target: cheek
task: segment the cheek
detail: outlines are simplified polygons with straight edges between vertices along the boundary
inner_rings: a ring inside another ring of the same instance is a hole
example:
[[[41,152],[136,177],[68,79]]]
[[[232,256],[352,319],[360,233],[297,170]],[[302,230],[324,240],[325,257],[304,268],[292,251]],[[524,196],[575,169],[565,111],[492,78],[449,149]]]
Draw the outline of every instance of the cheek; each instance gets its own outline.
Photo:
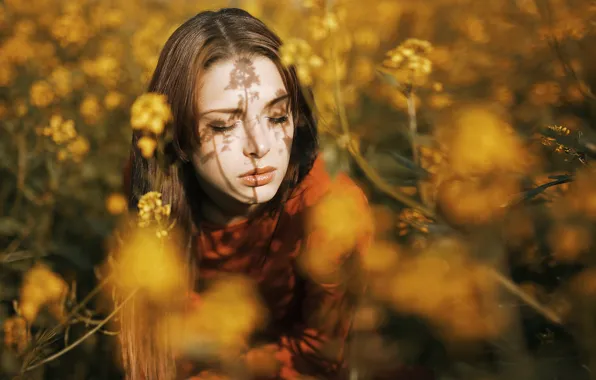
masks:
[[[280,154],[286,151],[289,153],[291,150],[295,130],[293,125],[290,126],[282,127],[275,131],[275,139],[277,143],[280,147],[279,148],[279,152]]]

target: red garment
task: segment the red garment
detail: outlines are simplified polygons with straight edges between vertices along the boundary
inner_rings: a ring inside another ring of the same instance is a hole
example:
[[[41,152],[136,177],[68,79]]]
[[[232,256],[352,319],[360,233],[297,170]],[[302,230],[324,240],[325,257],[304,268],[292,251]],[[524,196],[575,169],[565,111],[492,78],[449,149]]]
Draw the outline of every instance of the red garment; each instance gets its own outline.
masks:
[[[340,370],[339,360],[331,360],[320,349],[331,339],[343,342],[347,336],[348,328],[347,312],[337,318],[336,312],[345,307],[346,302],[342,285],[331,283],[317,284],[301,272],[296,263],[296,259],[305,244],[311,244],[305,234],[305,219],[308,209],[330,191],[332,181],[325,169],[323,160],[319,158],[315,162],[313,168],[286,203],[280,216],[266,216],[257,220],[241,222],[223,227],[207,223],[201,224],[201,234],[196,237],[197,251],[203,256],[199,258],[198,278],[208,281],[215,278],[222,272],[248,275],[257,283],[262,298],[268,309],[269,327],[263,335],[279,346],[278,358],[284,362],[279,378],[290,379],[298,378],[298,374],[330,379],[337,377]],[[357,198],[353,200],[363,205],[363,212],[369,212],[364,194],[346,175],[338,175],[334,180],[343,188],[352,187]],[[328,312],[326,327],[314,322],[311,316]],[[361,236],[365,240],[370,236]]]

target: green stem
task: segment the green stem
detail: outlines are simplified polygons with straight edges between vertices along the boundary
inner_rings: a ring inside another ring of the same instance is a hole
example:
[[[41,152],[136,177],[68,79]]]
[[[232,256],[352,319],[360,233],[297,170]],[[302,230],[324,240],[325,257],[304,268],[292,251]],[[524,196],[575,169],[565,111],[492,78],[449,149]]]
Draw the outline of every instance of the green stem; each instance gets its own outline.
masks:
[[[111,314],[107,316],[104,320],[97,324],[97,326],[92,329],[76,341],[55,354],[48,357],[35,364],[29,366],[22,372],[27,372],[38,367],[47,363],[67,353],[80,344],[99,330],[115,316],[130,299],[137,293],[138,289],[135,289],[124,301],[113,310]]]

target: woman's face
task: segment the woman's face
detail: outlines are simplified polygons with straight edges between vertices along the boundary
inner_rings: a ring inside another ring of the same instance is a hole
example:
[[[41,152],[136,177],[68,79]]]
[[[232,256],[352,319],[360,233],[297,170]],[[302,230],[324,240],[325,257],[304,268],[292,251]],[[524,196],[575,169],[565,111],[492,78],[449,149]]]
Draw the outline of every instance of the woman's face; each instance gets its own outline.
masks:
[[[267,202],[272,199],[277,192],[287,171],[294,133],[294,126],[289,107],[289,97],[281,76],[275,64],[267,58],[257,56],[253,58],[241,57],[216,63],[199,76],[197,86],[198,128],[200,144],[192,157],[201,185],[213,201],[220,203],[236,200],[244,204],[258,204]]]

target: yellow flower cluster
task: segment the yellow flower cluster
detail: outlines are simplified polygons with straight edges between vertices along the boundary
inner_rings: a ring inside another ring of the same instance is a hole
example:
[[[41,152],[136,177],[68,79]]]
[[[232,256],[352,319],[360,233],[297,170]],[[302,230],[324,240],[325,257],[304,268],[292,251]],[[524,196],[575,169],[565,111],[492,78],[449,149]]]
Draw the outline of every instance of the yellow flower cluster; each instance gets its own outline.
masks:
[[[571,147],[565,145],[557,141],[556,137],[545,136],[539,133],[539,137],[542,144],[543,145],[552,149],[555,153],[568,155],[565,157],[565,161],[569,161],[575,158],[579,158],[583,159],[580,153],[575,149]],[[552,125],[547,127],[548,130],[555,134],[559,136],[565,137],[570,135],[572,131],[568,128],[563,126],[556,125]]]
[[[88,95],[84,97],[84,98],[80,106],[79,110],[84,119],[87,124],[93,124],[97,123],[101,116],[102,111],[100,102],[97,96],[93,95]]]
[[[463,242],[450,238],[444,238],[432,242],[428,247],[413,255],[396,255],[395,248],[393,255],[388,251],[385,255],[393,257],[392,261],[385,261],[385,271],[381,265],[375,275],[370,277],[371,291],[376,298],[385,301],[392,307],[401,312],[416,314],[425,318],[449,341],[473,341],[496,336],[507,325],[508,319],[498,303],[498,286],[489,274],[490,269],[475,262],[469,258],[470,250]]]
[[[92,35],[92,31],[85,18],[82,13],[81,6],[75,3],[71,3],[66,8],[64,14],[52,23],[51,32],[52,35],[62,47],[72,46],[81,46],[85,44]]]
[[[307,24],[309,27],[312,38],[316,41],[321,40],[327,38],[331,34],[335,32],[339,29],[340,20],[337,13],[326,11],[319,15],[314,15],[310,17]]]
[[[126,295],[138,289],[141,298],[155,305],[166,305],[181,300],[187,292],[188,281],[186,279],[184,264],[170,241],[161,239],[153,234],[148,230],[137,228],[127,237],[123,245],[119,248],[114,257],[112,270],[114,274],[114,283],[120,294]]]
[[[443,141],[446,145],[444,151],[449,152],[447,158],[453,171],[458,174],[465,175],[483,174],[496,171],[527,172],[532,164],[529,156],[520,139],[504,118],[492,109],[478,105],[473,105],[460,108],[454,112],[453,123],[445,126],[447,129],[440,131],[446,135]]]
[[[157,237],[163,237],[167,236],[169,231],[172,227],[167,225],[171,210],[171,205],[163,205],[162,200],[162,194],[156,191],[152,191],[145,194],[139,199],[138,206],[138,214],[139,218],[138,227],[158,226]]]
[[[51,84],[53,89],[58,96],[65,97],[71,93],[73,89],[73,83],[72,72],[63,66],[59,66],[53,70],[49,77],[49,81]]]
[[[45,107],[51,104],[55,99],[55,94],[49,82],[43,81],[37,81],[31,86],[30,91],[30,100],[31,104],[37,107]]]
[[[133,104],[131,110],[131,123],[133,130],[139,130],[147,133],[140,138],[137,145],[141,151],[142,155],[147,158],[153,155],[157,146],[157,136],[163,133],[166,123],[172,121],[173,117],[166,96],[162,94],[152,93],[146,93],[137,98]]]
[[[409,39],[386,53],[387,58],[383,62],[383,68],[387,69],[391,74],[395,76],[399,83],[407,85],[421,85],[425,84],[428,77],[432,70],[432,62],[428,57],[432,50],[432,45],[427,41],[416,39]]]
[[[399,235],[403,236],[407,234],[413,230],[416,230],[424,233],[428,233],[428,227],[431,222],[431,220],[425,216],[419,211],[416,209],[406,208],[401,211],[399,215],[399,220],[397,226]]]
[[[64,280],[46,266],[42,264],[37,264],[25,274],[20,292],[18,311],[23,318],[32,324],[42,307],[47,307],[54,317],[60,320],[64,319],[64,304],[65,298],[68,292],[68,286]]]
[[[102,85],[109,89],[112,89],[116,87],[121,76],[119,61],[114,57],[104,55],[92,60],[84,60],[81,64],[83,72],[90,77],[99,80]]]
[[[106,199],[106,208],[110,214],[115,215],[122,214],[127,210],[128,206],[128,201],[124,195],[120,193],[111,193]]]
[[[4,339],[4,347],[16,350],[17,353],[22,353],[26,348],[30,340],[30,334],[26,319],[20,316],[14,316],[16,317],[9,318],[5,320],[3,325]]]
[[[312,47],[311,47],[306,40],[294,38],[295,39],[290,39],[283,44],[280,52],[282,63],[287,66],[294,65],[296,68],[298,76],[301,81],[304,85],[311,85],[313,81],[312,71],[318,69],[322,66],[323,62],[320,57],[313,53]]]
[[[547,128],[557,134],[563,136],[568,136],[571,132],[572,131],[568,128],[563,126],[555,125],[550,125],[552,126],[548,126]]]
[[[368,237],[372,236],[373,230],[373,216],[362,194],[355,187],[346,187],[338,180],[332,184],[331,188],[326,196],[314,206],[307,217],[306,226],[309,237],[309,243],[301,259],[301,265],[315,281],[323,283],[330,281],[337,281],[342,274],[342,265],[344,261],[351,253],[360,251],[368,242]],[[359,218],[353,218],[356,214]]]
[[[64,161],[70,158],[75,162],[80,162],[89,150],[89,143],[86,138],[77,134],[73,120],[65,120],[59,115],[52,115],[49,126],[43,128],[39,131],[41,135],[49,137],[58,145],[61,146],[57,154],[58,161]]]
[[[246,278],[239,276],[226,276],[214,282],[205,292],[201,293],[195,307],[185,314],[173,316],[174,321],[170,321],[170,325],[174,326],[174,331],[167,331],[175,346],[180,350],[192,353],[199,348],[209,347],[215,352],[228,355],[238,353],[245,348],[251,333],[257,328],[262,326],[265,319],[265,310],[254,283]]]

